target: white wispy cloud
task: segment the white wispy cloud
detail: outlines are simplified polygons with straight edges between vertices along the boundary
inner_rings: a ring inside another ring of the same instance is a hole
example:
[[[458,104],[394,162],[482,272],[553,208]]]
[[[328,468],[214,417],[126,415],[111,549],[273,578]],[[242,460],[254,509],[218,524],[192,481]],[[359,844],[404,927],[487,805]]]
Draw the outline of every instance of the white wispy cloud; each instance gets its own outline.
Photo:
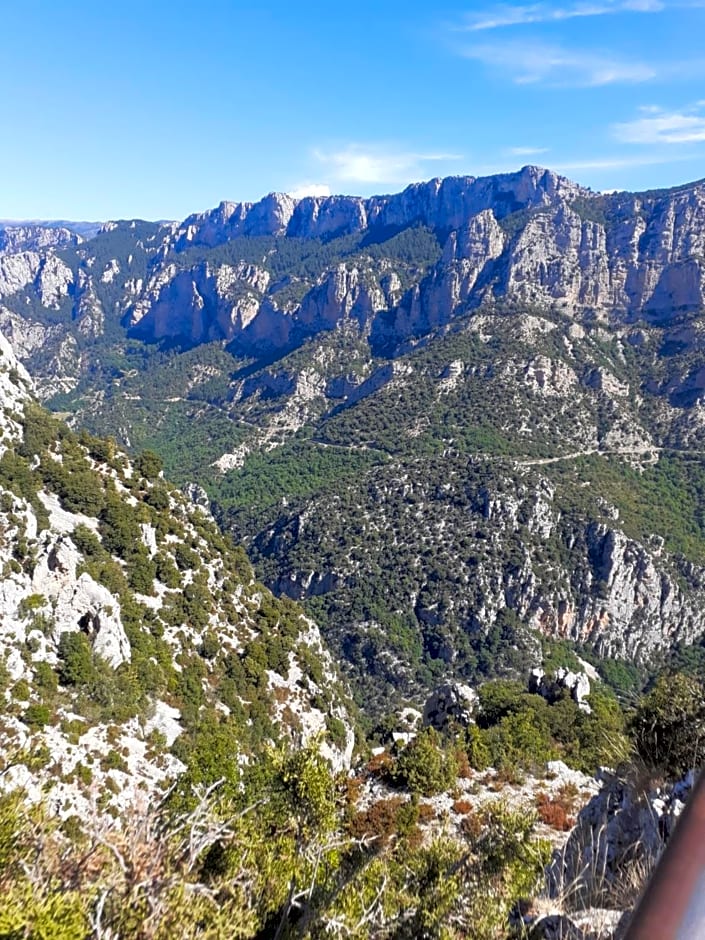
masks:
[[[520,146],[511,147],[505,148],[505,154],[512,156],[516,156],[520,157],[527,156],[533,156],[543,154],[549,152],[549,148],[543,147]]]
[[[548,83],[555,85],[594,87],[620,83],[636,84],[653,80],[658,74],[655,65],[628,61],[601,53],[588,50],[578,50],[536,42],[517,42],[489,43],[465,46],[458,49],[460,55],[500,70],[518,84]]]
[[[288,191],[288,195],[296,199],[302,199],[306,197],[326,197],[331,195],[331,189],[329,185],[324,183],[301,183]]]
[[[314,150],[314,156],[327,170],[334,179],[343,182],[352,182],[372,184],[389,183],[405,183],[411,180],[424,178],[433,172],[432,168],[434,164],[443,164],[461,160],[462,156],[454,153],[436,152],[420,152],[394,149],[377,145],[349,144],[343,148],[329,151],[318,149]]]
[[[657,13],[666,9],[666,4],[661,0],[603,0],[603,2],[580,2],[559,6],[547,3],[515,4],[502,4],[467,14],[461,23],[455,27],[456,30],[472,32],[490,30],[520,25],[557,22],[578,18],[611,15],[622,13]]]
[[[598,157],[587,157],[583,159],[571,159],[564,161],[556,161],[554,168],[559,172],[567,172],[579,170],[595,170],[628,169],[634,167],[668,164],[692,159],[692,154],[667,154],[659,154],[635,156],[625,156],[621,155]]]
[[[655,106],[650,106],[640,109],[642,113],[648,115],[633,120],[612,125],[612,131],[615,138],[624,143],[648,145],[661,144],[669,145],[701,142],[705,141],[705,102],[699,101],[695,105],[675,111],[667,111]]]

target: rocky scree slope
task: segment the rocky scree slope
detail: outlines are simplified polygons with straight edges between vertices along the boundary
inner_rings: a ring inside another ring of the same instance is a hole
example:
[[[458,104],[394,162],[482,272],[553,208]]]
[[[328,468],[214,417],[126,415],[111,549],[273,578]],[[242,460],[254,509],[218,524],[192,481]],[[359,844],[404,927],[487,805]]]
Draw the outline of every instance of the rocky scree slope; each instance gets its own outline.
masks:
[[[30,378],[0,335],[0,663],[2,788],[25,787],[31,800],[45,799],[62,817],[99,811],[120,814],[140,799],[149,800],[185,771],[194,781],[208,779],[207,759],[247,763],[269,741],[288,748],[316,739],[336,767],[350,762],[354,737],[344,692],[317,628],[294,604],[278,601],[254,578],[244,553],[221,535],[210,515],[164,481],[157,456],[148,452],[131,461],[110,442],[74,433],[35,404]]]

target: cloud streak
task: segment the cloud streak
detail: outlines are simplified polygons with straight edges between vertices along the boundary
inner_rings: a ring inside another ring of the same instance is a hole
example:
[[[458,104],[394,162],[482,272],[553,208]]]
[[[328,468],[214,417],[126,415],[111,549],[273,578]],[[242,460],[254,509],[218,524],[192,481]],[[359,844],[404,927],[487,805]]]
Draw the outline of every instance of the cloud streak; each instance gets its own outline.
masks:
[[[696,105],[676,111],[666,111],[654,106],[642,109],[646,116],[627,122],[617,123],[612,126],[613,137],[624,143],[647,145],[661,144],[670,145],[705,142],[705,115],[703,111],[705,102],[698,102]]]
[[[411,180],[424,178],[431,173],[433,165],[454,162],[462,159],[461,154],[438,152],[422,152],[394,149],[377,145],[350,144],[341,149],[329,151],[318,149],[314,150],[314,156],[321,165],[327,168],[328,174],[337,181],[368,184],[393,183],[405,183]]]
[[[633,167],[663,165],[690,159],[693,154],[670,154],[661,154],[634,156],[611,156],[588,158],[575,160],[559,161],[555,162],[555,169],[560,172],[566,172],[578,170],[595,170],[628,169]]]
[[[639,62],[631,62],[588,50],[573,50],[555,44],[518,42],[488,43],[462,47],[457,50],[462,57],[476,61],[509,75],[516,84],[529,84],[546,83],[557,86],[597,87],[620,83],[635,84],[651,81],[657,77],[659,71],[652,65]]]
[[[475,32],[492,30],[515,26],[559,22],[579,18],[613,15],[621,13],[658,13],[666,9],[666,4],[661,0],[603,0],[603,2],[580,2],[557,7],[547,3],[517,4],[502,4],[466,15],[462,23],[454,28],[458,31]]]
[[[331,195],[331,190],[329,185],[325,183],[315,183],[308,182],[298,184],[288,191],[288,195],[296,199],[301,199],[307,197],[326,197]]]
[[[549,148],[543,147],[521,146],[516,146],[512,147],[505,148],[505,153],[510,156],[519,156],[517,157],[540,155],[549,152]]]

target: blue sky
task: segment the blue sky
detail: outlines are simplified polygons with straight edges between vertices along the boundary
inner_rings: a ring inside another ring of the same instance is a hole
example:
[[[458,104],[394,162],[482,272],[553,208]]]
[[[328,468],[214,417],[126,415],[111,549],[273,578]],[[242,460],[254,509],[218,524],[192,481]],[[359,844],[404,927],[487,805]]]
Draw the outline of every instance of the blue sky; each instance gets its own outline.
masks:
[[[270,191],[371,193],[396,191],[412,181],[443,175],[503,173],[529,163],[547,166],[596,189],[639,189],[668,186],[705,176],[705,0],[567,0],[509,3],[361,0],[355,3],[182,0],[2,0],[0,43],[4,92],[0,97],[0,218],[178,218],[225,200],[255,200]]]

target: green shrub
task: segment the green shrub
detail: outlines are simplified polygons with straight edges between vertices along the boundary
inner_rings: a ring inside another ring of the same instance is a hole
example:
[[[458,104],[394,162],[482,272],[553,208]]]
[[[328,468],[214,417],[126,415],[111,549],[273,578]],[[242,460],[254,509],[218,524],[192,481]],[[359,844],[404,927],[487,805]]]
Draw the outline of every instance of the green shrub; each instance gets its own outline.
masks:
[[[130,554],[127,560],[128,581],[131,588],[138,593],[145,595],[154,595],[154,580],[156,576],[156,565],[149,555],[145,547],[140,543],[135,546],[135,550]]]
[[[411,792],[424,796],[431,796],[449,789],[455,781],[457,769],[455,758],[442,747],[440,737],[434,729],[430,728],[422,731],[404,748],[395,761],[391,769],[391,778],[397,784],[408,788]]]
[[[103,545],[107,552],[117,555],[123,559],[127,559],[134,550],[134,546],[141,543],[141,532],[136,516],[136,510],[120,497],[116,491],[112,490],[107,493],[104,507],[100,515],[99,529],[102,539]]]
[[[177,568],[169,555],[164,552],[159,552],[154,559],[156,567],[156,576],[168,589],[175,589],[179,587],[181,583],[181,577]]]
[[[41,692],[43,698],[53,697],[57,690],[58,686],[58,679],[56,673],[47,662],[39,662],[34,664],[35,680],[36,689]]]
[[[524,685],[518,681],[508,680],[494,680],[481,685],[478,691],[480,706],[478,721],[481,727],[487,728],[497,724],[505,716],[526,710],[527,693]]]
[[[47,705],[40,703],[31,703],[22,716],[23,721],[32,728],[40,728],[49,723],[51,719],[51,709]]]
[[[86,557],[95,557],[99,556],[105,552],[101,542],[97,535],[92,529],[85,525],[80,525],[75,527],[71,533],[71,538],[79,551]]]
[[[12,689],[12,695],[16,700],[25,701],[29,699],[30,695],[30,688],[26,679],[22,678],[16,682]]]
[[[163,468],[163,460],[158,454],[150,450],[145,450],[135,458],[134,465],[137,472],[146,479],[151,481],[157,479]]]
[[[175,562],[180,570],[197,569],[200,565],[200,559],[196,553],[183,543],[179,542],[174,545],[173,552]]]
[[[91,645],[87,637],[82,632],[66,632],[61,635],[59,643],[58,653],[60,661],[58,668],[61,684],[72,686],[83,686],[92,682],[96,677],[96,670],[94,665]]]
[[[690,769],[702,765],[705,742],[705,699],[702,683],[691,677],[679,673],[659,678],[652,690],[642,698],[631,723],[631,729],[637,750],[646,763],[662,770],[670,775],[683,775]]]
[[[511,713],[502,718],[500,722],[487,731],[487,742],[492,758],[493,765],[500,768],[509,767],[514,768],[521,767],[536,768],[559,756],[546,721],[538,709]]]
[[[468,762],[471,768],[480,771],[485,770],[491,763],[492,758],[490,749],[486,741],[485,733],[476,724],[470,724],[465,731],[463,738],[462,745],[467,755]]]

